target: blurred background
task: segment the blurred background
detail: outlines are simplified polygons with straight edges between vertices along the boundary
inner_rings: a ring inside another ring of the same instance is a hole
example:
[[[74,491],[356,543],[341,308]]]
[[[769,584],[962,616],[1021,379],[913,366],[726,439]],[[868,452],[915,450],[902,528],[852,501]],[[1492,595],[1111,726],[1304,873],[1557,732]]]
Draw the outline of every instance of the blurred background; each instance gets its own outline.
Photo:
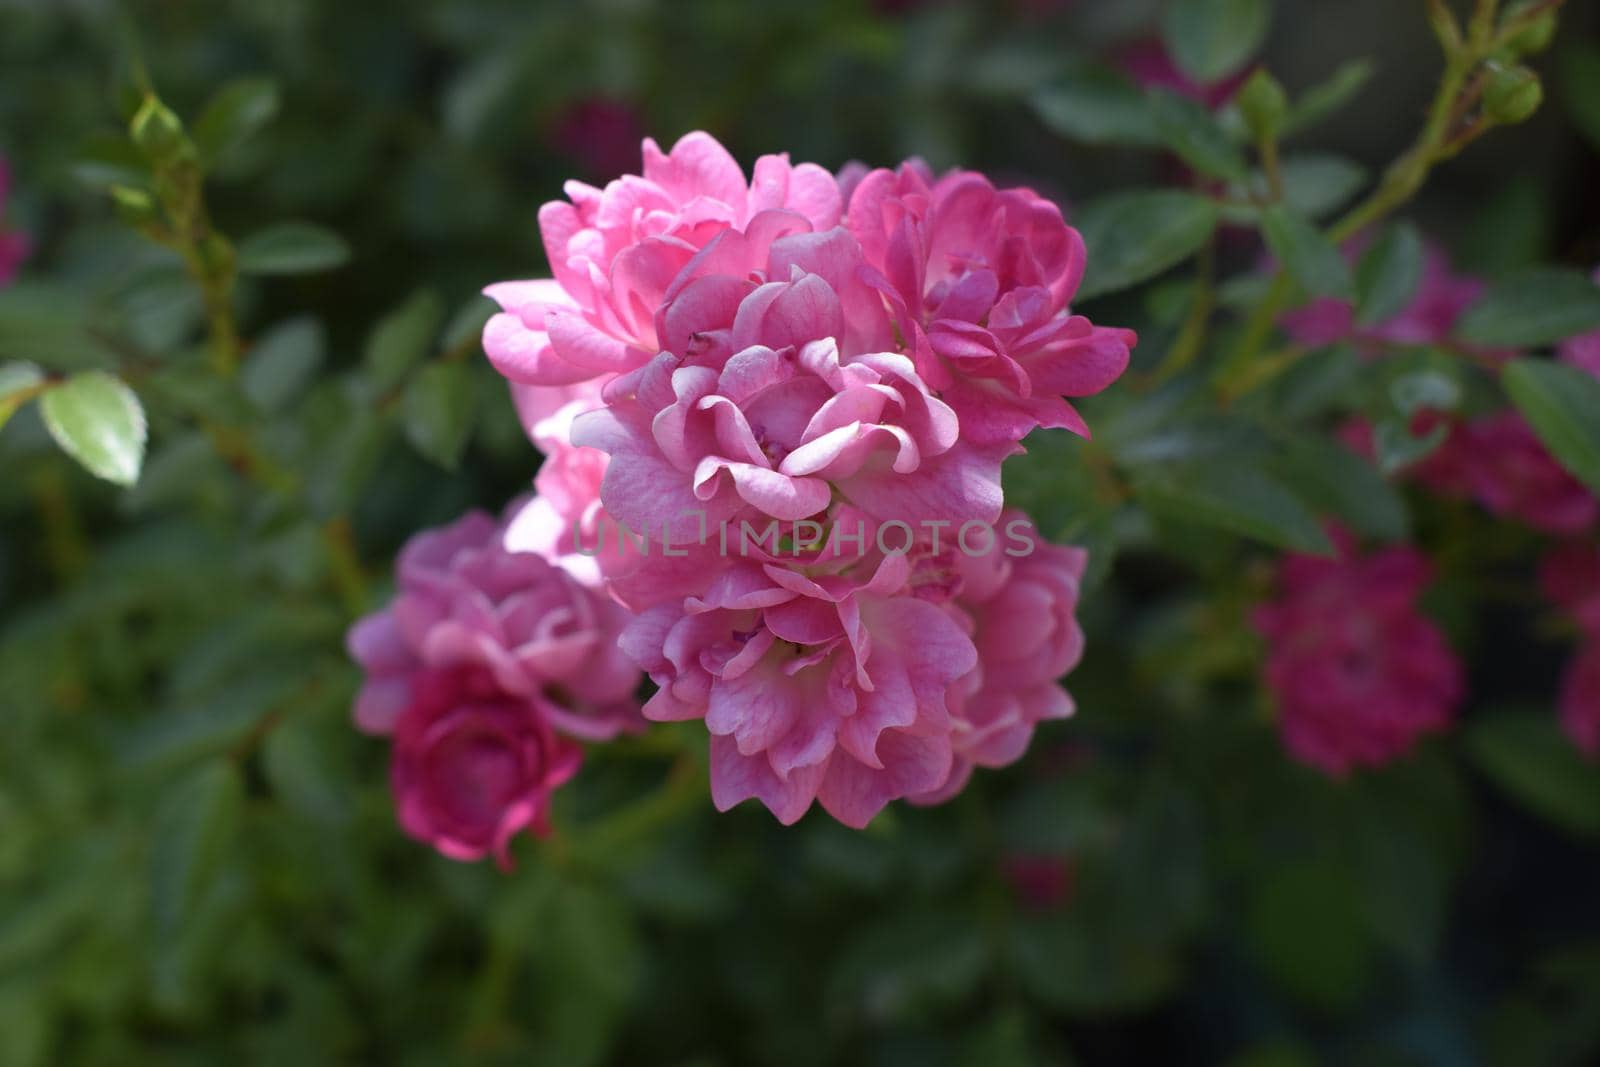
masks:
[[[1098,139],[1061,115],[1060,95],[1100,65],[1136,74],[1160,54],[1155,0],[534,2],[496,0],[0,1],[0,150],[13,173],[4,226],[29,234],[32,252],[0,299],[0,355],[67,369],[116,364],[146,401],[152,446],[141,483],[126,492],[92,479],[55,451],[31,408],[0,434],[0,1063],[1099,1064],[1586,1064],[1600,1062],[1600,780],[1551,734],[1522,738],[1509,758],[1467,725],[1391,768],[1335,783],[1284,759],[1254,680],[1256,641],[1245,626],[1258,558],[1159,528],[1109,534],[1082,610],[1090,651],[1069,682],[1079,717],[1043,727],[1028,758],[937,811],[897,807],[857,834],[815,814],[789,830],[749,804],[723,816],[666,777],[672,754],[704,743],[685,727],[610,746],[562,797],[560,834],[519,851],[514,872],[451,863],[399,833],[389,805],[385,747],[348,726],[356,675],[340,645],[349,618],[382,602],[392,553],[415,531],[522,493],[539,462],[476,343],[487,282],[546,274],[535,213],[571,177],[597,183],[637,167],[639,139],[708,129],[746,163],[771,150],[836,168],[852,160],[971,166],[1073,203],[1123,187],[1175,180],[1170,158]],[[238,320],[262,371],[220,396],[194,370],[203,306],[177,265],[119,221],[104,188],[125,174],[129,89],[144,77],[187,119],[237,78],[270,82],[277,117],[219,157],[206,193],[213,223],[230,236],[296,218],[335,230],[351,251],[337,270],[244,281]],[[1445,165],[1411,214],[1466,270],[1494,276],[1531,261],[1600,262],[1600,10],[1568,3],[1538,117]],[[1373,65],[1346,107],[1304,138],[1332,198],[1347,198],[1412,139],[1441,65],[1419,4],[1358,0],[1281,1],[1260,59],[1296,94],[1363,58]],[[1547,702],[1563,644],[1518,600],[1467,621],[1473,587],[1444,581],[1434,605],[1468,660],[1475,707]],[[1066,445],[1042,448],[1016,481],[1021,498],[1068,536],[1078,473]],[[441,429],[379,372],[388,352],[451,365],[456,417]],[[1136,370],[1164,350],[1160,299],[1140,293],[1097,303],[1096,320],[1142,329]],[[1531,583],[1496,543],[1477,582]],[[1227,255],[1247,267],[1259,253],[1246,239]]]

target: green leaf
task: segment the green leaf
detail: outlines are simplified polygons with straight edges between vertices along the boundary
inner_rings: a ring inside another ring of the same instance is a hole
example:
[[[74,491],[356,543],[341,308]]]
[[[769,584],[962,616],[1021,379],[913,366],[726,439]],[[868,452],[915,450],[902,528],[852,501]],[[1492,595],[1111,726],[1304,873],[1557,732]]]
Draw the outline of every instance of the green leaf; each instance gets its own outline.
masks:
[[[1540,816],[1583,836],[1600,836],[1600,765],[1587,760],[1559,730],[1553,712],[1503,712],[1478,719],[1467,728],[1467,748],[1477,766],[1518,802]]]
[[[228,84],[215,95],[194,125],[192,137],[200,153],[202,163],[209,167],[246,141],[274,118],[279,110],[280,96],[276,83],[267,78],[242,78]]]
[[[1600,148],[1600,46],[1590,43],[1569,46],[1561,58],[1560,71],[1565,103],[1574,123],[1594,147]]]
[[[1312,223],[1281,205],[1272,205],[1262,212],[1263,235],[1271,252],[1309,295],[1348,300],[1354,297],[1354,284],[1349,267],[1339,250]]]
[[[1505,369],[1503,379],[1505,387],[1517,407],[1533,426],[1541,440],[1566,469],[1596,493],[1600,493],[1600,381],[1581,369],[1553,361],[1524,358],[1512,361]]]
[[[1326,1009],[1345,1009],[1358,1002],[1373,975],[1374,946],[1361,905],[1360,890],[1348,868],[1328,860],[1304,860],[1273,865],[1253,884],[1246,931],[1255,957],[1277,985],[1302,1000]]]
[[[1399,313],[1410,303],[1422,277],[1424,258],[1423,240],[1414,225],[1401,223],[1392,227],[1362,255],[1355,272],[1356,323],[1368,326],[1386,321]]]
[[[1491,287],[1481,300],[1464,314],[1457,330],[1461,339],[1469,343],[1492,347],[1535,346],[1553,343],[1600,327],[1600,287],[1580,272],[1550,268],[1536,268],[1519,273]]]
[[[240,376],[241,388],[253,406],[261,412],[270,414],[284,410],[307,386],[324,360],[326,348],[325,332],[320,322],[309,316],[301,316],[279,324],[261,336],[249,353]]]
[[[1368,171],[1359,164],[1342,156],[1327,154],[1307,154],[1286,157],[1281,164],[1280,170],[1284,194],[1284,203],[1295,212],[1309,219],[1316,219],[1328,214],[1348,201],[1365,183]]]
[[[1286,549],[1322,554],[1332,553],[1332,546],[1316,518],[1292,492],[1263,471],[1218,460],[1201,465],[1187,466],[1144,477],[1135,482],[1136,495],[1142,504],[1181,523],[1193,522],[1217,527]]]
[[[1350,102],[1368,82],[1374,72],[1374,67],[1370,60],[1356,59],[1341,65],[1328,80],[1305,92],[1292,107],[1284,126],[1284,136],[1318,123]]]
[[[1336,516],[1360,532],[1385,541],[1397,541],[1405,538],[1410,527],[1406,507],[1400,493],[1385,480],[1371,463],[1338,443],[1310,436],[1291,438],[1282,442],[1274,464],[1275,472],[1321,513]]]
[[[1407,420],[1392,418],[1380,420],[1374,427],[1374,445],[1380,471],[1386,476],[1390,476],[1430,455],[1440,447],[1449,434],[1449,427],[1443,424],[1436,425],[1425,434],[1416,437],[1412,434]]]
[[[1153,147],[1161,143],[1149,100],[1145,94],[1120,74],[1100,68],[1090,68],[1075,73],[1066,80],[1038,91],[1031,98],[1032,108],[1047,128],[1068,138],[1090,144],[1118,144]]]
[[[96,476],[127,487],[137,482],[146,443],[146,424],[143,410],[136,395],[119,379],[104,371],[83,372],[48,390],[41,399],[40,410],[50,434],[63,450]]]
[[[152,902],[158,928],[168,936],[182,927],[214,880],[228,846],[235,836],[243,802],[243,783],[235,763],[218,758],[170,786],[154,820],[151,859]]]
[[[1259,48],[1266,35],[1271,19],[1270,0],[1170,0],[1163,15],[1162,32],[1166,49],[1180,68],[1194,80],[1204,83],[1217,81],[1239,69]]]
[[[1139,190],[1107,196],[1090,203],[1075,221],[1085,240],[1088,255],[1086,275],[1076,297],[1081,300],[1129,287],[1163,272],[1192,255],[1210,238],[1219,220],[1215,202],[1206,197],[1175,190]]]
[[[369,380],[375,390],[385,392],[398,386],[410,370],[427,355],[443,314],[442,303],[432,290],[419,290],[379,320],[368,337],[363,357]]]
[[[0,429],[4,426],[11,416],[23,405],[40,391],[46,381],[45,373],[34,364],[25,362],[0,364]]]
[[[1222,179],[1239,180],[1248,172],[1241,148],[1229,138],[1211,111],[1197,101],[1159,88],[1150,92],[1150,107],[1161,141],[1197,172]]]
[[[477,397],[476,379],[465,364],[436,362],[425,367],[410,380],[403,395],[402,418],[407,439],[425,456],[447,469],[454,469],[458,463],[472,426]]]
[[[1540,176],[1528,173],[1507,176],[1488,197],[1474,202],[1471,221],[1465,233],[1453,243],[1453,259],[1457,268],[1466,273],[1500,276],[1535,265],[1549,253],[1554,231],[1556,206],[1548,195]]]
[[[284,222],[260,230],[241,241],[237,249],[237,268],[241,273],[266,275],[311,273],[335,268],[345,263],[350,257],[350,248],[339,235],[322,226],[305,222]]]
[[[123,186],[142,189],[150,187],[153,179],[149,165],[137,147],[124,134],[102,134],[91,135],[78,149],[70,162],[70,172],[77,181],[91,189],[105,191],[114,186]]]
[[[1455,378],[1439,370],[1423,369],[1402,374],[1389,384],[1389,395],[1397,412],[1408,417],[1423,411],[1455,411],[1462,400],[1462,387]]]
[[[348,781],[354,771],[337,761],[345,738],[327,736],[330,731],[318,729],[321,724],[302,717],[286,722],[272,730],[262,748],[262,767],[276,797],[288,807],[312,819],[334,826],[347,824],[353,803]],[[340,716],[341,735],[349,732],[345,716]]]
[[[989,964],[989,954],[981,929],[958,915],[917,910],[897,913],[857,931],[848,939],[849,948],[838,957],[828,978],[826,998],[836,1014],[867,1011],[876,1019],[895,1019],[963,1003],[972,995]]]

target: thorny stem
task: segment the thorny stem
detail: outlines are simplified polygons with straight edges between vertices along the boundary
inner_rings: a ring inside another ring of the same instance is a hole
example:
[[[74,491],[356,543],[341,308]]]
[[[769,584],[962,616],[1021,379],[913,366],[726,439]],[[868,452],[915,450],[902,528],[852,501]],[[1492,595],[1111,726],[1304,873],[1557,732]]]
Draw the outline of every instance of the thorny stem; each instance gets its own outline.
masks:
[[[1376,189],[1326,231],[1329,239],[1338,244],[1389,215],[1416,195],[1435,165],[1453,157],[1493,125],[1482,115],[1463,128],[1456,129],[1482,91],[1482,82],[1473,76],[1481,63],[1539,17],[1561,6],[1564,0],[1545,0],[1507,20],[1496,33],[1495,24],[1499,0],[1478,0],[1466,39],[1444,0],[1427,0],[1429,18],[1446,54],[1446,64],[1423,127],[1414,143],[1390,165]],[[1224,403],[1230,403],[1264,378],[1251,372],[1277,321],[1294,293],[1294,285],[1281,265],[1263,299],[1254,309],[1235,348],[1220,366],[1214,380]]]

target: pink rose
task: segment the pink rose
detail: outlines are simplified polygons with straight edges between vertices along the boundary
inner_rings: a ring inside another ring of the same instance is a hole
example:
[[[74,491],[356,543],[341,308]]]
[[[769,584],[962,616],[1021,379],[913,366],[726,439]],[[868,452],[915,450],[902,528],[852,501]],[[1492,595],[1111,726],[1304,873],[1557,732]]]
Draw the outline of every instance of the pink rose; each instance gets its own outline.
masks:
[[[1356,766],[1379,766],[1407,752],[1423,734],[1445,729],[1463,695],[1462,669],[1439,629],[1418,612],[1416,601],[1431,574],[1426,558],[1411,548],[1388,548],[1364,557],[1356,554],[1349,536],[1335,529],[1339,555],[1333,559],[1296,554],[1285,557],[1278,568],[1278,598],[1256,610],[1254,623],[1269,645],[1264,680],[1277,700],[1280,732],[1292,757],[1340,777]]]
[[[790,216],[801,229],[827,229],[835,224],[841,211],[837,184],[831,173],[813,164],[791,165],[786,154],[760,157],[749,182],[728,152],[706,133],[685,135],[664,155],[652,139],[644,140],[642,176],[626,175],[600,189],[577,182],[566,183],[570,202],[549,202],[540,210],[540,227],[554,279],[496,284],[484,291],[504,309],[485,326],[484,348],[497,369],[513,382],[534,385],[563,385],[636,369],[659,351],[656,314],[674,278],[705,245],[727,228],[743,228],[762,212]]]
[[[1592,528],[1600,516],[1600,502],[1550,455],[1531,427],[1519,413],[1509,410],[1467,422],[1460,430],[1462,456],[1469,458],[1465,465],[1466,480],[1476,501],[1497,516],[1517,519],[1538,530],[1554,534],[1576,534]]]
[[[909,563],[899,554],[847,573],[818,570],[809,576],[781,566],[739,562],[710,581],[704,595],[640,613],[624,636],[624,645],[660,688],[644,710],[655,721],[703,720],[710,734],[712,799],[720,811],[756,797],[785,825],[797,821],[815,801],[842,823],[860,829],[893,799],[929,792],[945,784],[954,758],[945,690],[977,662],[972,643],[946,611],[908,593]]]
[[[413,699],[395,724],[391,776],[399,822],[409,834],[430,844],[450,859],[474,861],[492,852],[502,867],[510,867],[509,842],[524,829],[542,835],[548,832],[547,814],[552,793],[574,775],[581,761],[581,749],[555,734],[543,698],[510,699],[487,670],[422,671],[412,679]]]
[[[975,766],[1000,767],[1014,762],[1027,750],[1038,722],[1069,717],[1075,705],[1059,681],[1077,665],[1084,649],[1084,636],[1076,618],[1079,587],[1088,557],[1082,548],[1052,545],[1042,540],[1023,514],[1012,509],[1002,517],[1003,546],[980,556],[952,550],[931,564],[951,576],[951,608],[973,640],[979,660],[974,670],[952,685],[947,698],[954,726],[956,765],[948,782],[937,793],[915,798],[918,803],[939,803],[961,791]],[[1007,551],[1028,551],[1022,556],[1007,555]]]
[[[1065,398],[1087,396],[1101,391],[1125,371],[1136,336],[1131,331],[1096,327],[1085,318],[1064,313],[1083,275],[1085,256],[1081,236],[1064,222],[1059,207],[1025,188],[998,190],[981,174],[956,170],[934,181],[925,166],[908,163],[893,171],[880,169],[863,176],[852,192],[846,218],[922,377],[960,416],[963,438],[982,445],[1017,442],[1036,426],[1063,427],[1087,435],[1087,427]]]
[[[633,694],[640,677],[616,642],[628,619],[625,610],[536,554],[505,550],[502,525],[481,512],[472,512],[444,528],[417,534],[399,555],[396,597],[386,609],[357,621],[348,635],[349,652],[368,674],[355,706],[356,725],[367,732],[388,735],[417,699],[417,679],[421,674],[475,669],[493,680],[504,700],[536,707],[557,730],[584,740],[601,740],[640,724]]]
[[[1282,323],[1293,342],[1308,348],[1317,348],[1352,340],[1365,355],[1378,355],[1384,347],[1424,347],[1449,343],[1465,348],[1452,338],[1461,315],[1480,299],[1487,286],[1481,279],[1454,273],[1442,248],[1429,244],[1425,251],[1422,274],[1411,300],[1398,312],[1382,322],[1366,326],[1356,325],[1354,305],[1331,298],[1321,298],[1283,316]],[[1368,237],[1357,237],[1343,245],[1344,256],[1353,265],[1369,245]],[[1507,350],[1470,350],[1499,362],[1515,354]]]

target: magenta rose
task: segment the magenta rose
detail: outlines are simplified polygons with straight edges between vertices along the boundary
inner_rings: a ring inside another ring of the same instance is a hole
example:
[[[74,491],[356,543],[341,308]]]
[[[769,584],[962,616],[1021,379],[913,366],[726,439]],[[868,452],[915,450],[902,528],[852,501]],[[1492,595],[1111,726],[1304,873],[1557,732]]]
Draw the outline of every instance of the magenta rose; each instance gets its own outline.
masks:
[[[1337,777],[1356,767],[1381,765],[1407,752],[1421,736],[1447,727],[1464,693],[1461,667],[1440,629],[1419,612],[1416,601],[1432,573],[1426,559],[1415,550],[1399,546],[1361,557],[1344,531],[1332,531],[1340,553],[1333,559],[1296,554],[1285,557],[1278,569],[1278,598],[1258,608],[1253,621],[1269,646],[1264,678],[1277,703],[1280,733],[1291,756]]]
[[[424,672],[412,679],[412,700],[394,726],[391,780],[399,822],[408,833],[455,860],[473,861],[492,853],[503,868],[509,865],[509,842],[524,829],[540,835],[549,832],[547,817],[552,793],[575,774],[583,757],[579,746],[558,736],[551,725],[551,708],[544,699],[510,699],[486,669]]]

